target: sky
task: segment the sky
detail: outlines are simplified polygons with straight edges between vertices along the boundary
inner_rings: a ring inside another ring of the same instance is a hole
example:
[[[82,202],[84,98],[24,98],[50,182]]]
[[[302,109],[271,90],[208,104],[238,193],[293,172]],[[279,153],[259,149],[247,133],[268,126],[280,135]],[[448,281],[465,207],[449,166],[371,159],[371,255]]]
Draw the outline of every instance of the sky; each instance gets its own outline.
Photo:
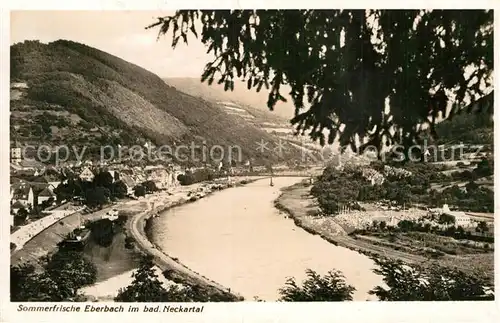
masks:
[[[76,41],[97,48],[140,66],[162,77],[193,77],[200,78],[205,65],[212,59],[211,55],[206,54],[206,48],[200,41],[191,36],[189,47],[180,42],[174,51],[171,47],[171,37],[163,36],[157,41],[158,28],[146,30],[145,27],[155,22],[156,18],[173,14],[175,12],[163,11],[115,11],[107,13],[103,11],[11,11],[11,45],[26,40],[38,40],[45,43],[61,39]]]

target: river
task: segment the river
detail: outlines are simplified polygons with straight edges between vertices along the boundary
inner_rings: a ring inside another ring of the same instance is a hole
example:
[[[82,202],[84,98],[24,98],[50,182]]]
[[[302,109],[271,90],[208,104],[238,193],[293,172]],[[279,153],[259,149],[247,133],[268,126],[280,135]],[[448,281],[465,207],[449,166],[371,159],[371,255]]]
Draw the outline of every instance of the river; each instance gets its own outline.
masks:
[[[342,271],[348,283],[355,287],[354,300],[373,300],[377,298],[368,294],[368,291],[382,282],[381,277],[373,273],[374,262],[366,256],[342,247],[336,246],[315,235],[310,234],[298,227],[275,208],[273,202],[280,195],[280,188],[292,185],[302,179],[295,177],[276,177],[274,181],[274,187],[269,186],[269,179],[259,180],[241,187],[221,191],[198,201],[169,210],[156,219],[152,231],[154,243],[167,253],[192,269],[244,296],[246,300],[253,300],[254,296],[267,301],[277,300],[279,296],[278,289],[283,286],[287,278],[293,275],[300,283],[305,277],[305,269],[310,268],[323,275],[334,268]]]

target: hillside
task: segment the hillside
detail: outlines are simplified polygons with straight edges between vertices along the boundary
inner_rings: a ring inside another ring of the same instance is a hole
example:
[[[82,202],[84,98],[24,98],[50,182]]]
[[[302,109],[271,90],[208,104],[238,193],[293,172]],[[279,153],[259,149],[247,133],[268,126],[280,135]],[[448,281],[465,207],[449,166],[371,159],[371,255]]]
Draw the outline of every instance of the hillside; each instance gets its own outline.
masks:
[[[227,113],[240,116],[248,122],[272,135],[277,136],[290,147],[301,150],[306,154],[313,154],[317,156],[323,149],[318,142],[314,142],[306,135],[302,136],[294,135],[295,131],[295,127],[291,125],[290,120],[294,114],[294,106],[291,101],[278,103],[274,110],[270,111],[267,106],[267,92],[263,90],[257,93],[254,89],[248,90],[246,86],[246,82],[235,84],[234,91],[224,91],[223,85],[202,83],[198,78],[164,78],[165,82],[180,91],[190,95],[202,98],[213,103],[226,110]]]
[[[249,112],[250,117],[243,118],[214,103],[183,93],[168,85],[160,78],[147,70],[104,52],[72,41],[61,40],[46,44],[35,41],[27,41],[11,46],[11,141],[41,145],[87,145],[87,151],[98,152],[101,145],[116,145],[129,146],[143,143],[150,140],[157,145],[168,145],[174,148],[182,144],[189,146],[194,141],[199,147],[204,140],[208,148],[216,145],[224,147],[237,146],[241,147],[243,159],[267,160],[278,161],[278,154],[271,150],[261,153],[256,150],[256,143],[262,140],[272,146],[279,141],[278,137],[261,129],[249,119],[265,118],[258,109]],[[292,147],[283,152],[281,159],[301,158],[299,150]],[[201,148],[196,152],[201,157]]]
[[[443,121],[436,126],[436,131],[438,136],[437,140],[439,144],[457,144],[462,143],[472,145],[484,145],[492,147],[493,143],[494,126],[492,108],[493,110],[494,92],[492,92],[479,100],[474,105],[466,107],[464,110],[471,110],[471,113],[462,112],[451,119]]]
[[[264,87],[259,93],[254,89],[248,90],[245,82],[239,82],[235,81],[234,91],[224,91],[224,86],[215,82],[211,85],[201,82],[199,78],[164,78],[165,82],[183,92],[196,96],[198,96],[210,101],[221,102],[226,102],[228,101],[236,103],[247,108],[265,112],[265,115],[277,119],[281,119],[287,122],[294,116],[295,108],[291,99],[286,102],[278,102],[274,110],[270,114],[267,106],[268,94]],[[285,88],[281,92],[287,93]]]

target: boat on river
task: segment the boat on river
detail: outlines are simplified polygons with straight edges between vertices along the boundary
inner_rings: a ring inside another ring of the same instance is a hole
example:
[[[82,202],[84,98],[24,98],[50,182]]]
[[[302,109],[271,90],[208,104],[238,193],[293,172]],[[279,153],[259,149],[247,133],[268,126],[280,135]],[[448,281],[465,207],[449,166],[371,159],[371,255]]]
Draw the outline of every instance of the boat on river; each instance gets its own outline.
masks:
[[[81,226],[68,234],[66,237],[60,244],[61,247],[68,247],[74,249],[79,249],[84,247],[87,243],[91,235],[91,229],[84,226]]]

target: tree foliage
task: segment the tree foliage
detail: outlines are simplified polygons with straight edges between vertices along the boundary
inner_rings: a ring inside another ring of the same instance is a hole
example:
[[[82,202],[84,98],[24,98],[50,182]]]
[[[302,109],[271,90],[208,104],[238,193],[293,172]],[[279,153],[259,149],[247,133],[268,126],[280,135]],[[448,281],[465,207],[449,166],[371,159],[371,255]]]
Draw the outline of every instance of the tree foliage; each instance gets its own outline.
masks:
[[[299,286],[296,282],[294,278],[289,278],[286,282],[285,286],[279,290],[282,301],[345,301],[352,300],[352,294],[356,289],[352,286],[347,284],[344,277],[340,271],[331,270],[325,276],[321,276],[313,270],[308,269],[306,272],[307,276],[307,279],[303,281],[302,286]]]
[[[142,183],[142,185],[146,189],[146,193],[152,193],[158,191],[158,189],[154,181],[149,180]]]
[[[70,288],[76,295],[76,291],[80,288],[95,283],[97,275],[97,270],[94,264],[85,258],[81,252],[66,250],[61,250],[52,256],[45,268],[48,275],[58,280],[58,283],[65,286],[66,288]]]
[[[154,267],[153,257],[149,255],[142,257],[140,266],[133,274],[134,281],[125,288],[121,288],[114,300],[118,302],[197,302],[220,301],[235,301],[234,297],[227,293],[212,293],[196,285],[187,285],[180,287],[176,285],[164,286],[155,272]]]
[[[477,166],[474,170],[478,177],[488,176],[493,175],[494,171],[494,161],[493,157],[490,156],[489,158],[484,158],[479,162]]]
[[[29,264],[23,264],[16,266],[11,266],[10,270],[11,274],[11,301],[38,301],[40,302],[75,301],[81,299],[80,288],[96,283],[97,270],[94,264],[83,257],[82,253],[65,250],[61,250],[49,258],[42,271],[37,271],[33,265]]]
[[[14,225],[23,225],[25,224],[27,220],[30,212],[23,207],[18,210],[14,217]]]
[[[451,215],[443,213],[444,214],[441,214],[438,220],[438,223],[442,224],[451,225],[455,224],[455,217]]]
[[[138,185],[134,187],[134,195],[138,197],[147,195],[146,194],[146,188],[142,185]]]
[[[410,266],[398,261],[374,258],[380,268],[375,270],[376,273],[384,276],[385,287],[379,286],[375,287],[370,293],[376,295],[380,300],[387,301],[447,301],[470,300],[491,300],[494,298],[492,294],[486,294],[485,286],[484,282],[477,278],[455,269],[451,269],[434,265],[428,268],[421,268],[417,266]]]
[[[319,178],[314,183],[311,192],[317,199],[322,211],[328,214],[337,214],[341,206],[349,206],[354,204],[365,181],[360,172],[338,171],[331,167],[327,167]]]
[[[119,180],[114,183],[113,184],[113,190],[114,196],[118,198],[122,198],[126,197],[128,191],[127,188],[126,184],[123,181]]]
[[[436,136],[435,125],[439,117],[451,117],[463,108],[468,97],[473,101],[484,95],[482,86],[490,87],[493,68],[493,10],[215,10],[179,10],[173,16],[161,17],[147,28],[159,27],[159,36],[172,32],[172,48],[181,40],[187,43],[191,33],[201,41],[216,58],[207,64],[201,80],[225,85],[225,91],[234,89],[236,78],[246,82],[248,89],[261,90],[264,86],[269,92],[268,107],[272,110],[277,102],[286,100],[281,91],[286,84],[296,109],[292,122],[299,132],[306,133],[323,143],[333,143],[337,138],[343,148],[348,145],[356,149],[356,137],[369,139],[365,143],[380,147],[384,144],[398,143],[408,146],[418,141],[423,125],[429,125],[431,135]],[[493,104],[479,104],[493,113]],[[446,115],[447,103],[453,104],[450,114]],[[466,69],[471,69],[472,73],[465,74]],[[202,27],[201,32],[197,27],[199,22]],[[391,109],[386,112],[386,102]],[[329,130],[325,139],[324,130]]]
[[[319,205],[325,214],[337,214],[341,206],[356,207],[356,201],[363,202],[370,202],[384,200],[395,202],[401,206],[409,206],[414,203],[423,204],[433,207],[440,207],[444,204],[452,205],[464,210],[474,212],[494,212],[494,191],[476,183],[468,183],[465,191],[457,185],[447,186],[453,180],[470,180],[471,176],[466,174],[449,176],[441,173],[438,166],[427,163],[415,163],[409,162],[396,168],[392,167],[392,171],[406,171],[412,174],[402,177],[389,173],[384,175],[385,181],[380,185],[372,185],[362,174],[363,169],[381,170],[378,163],[356,168],[348,167],[338,170],[331,166],[326,167],[322,175],[317,178],[311,190],[311,194],[316,197]],[[439,192],[431,187],[431,183],[444,184],[446,188]]]
[[[93,185],[97,187],[104,187],[110,190],[112,190],[113,186],[113,176],[107,171],[99,171],[101,172],[97,172],[93,180]]]
[[[150,256],[146,256],[141,259],[140,267],[134,272],[132,276],[134,279],[132,283],[125,288],[121,289],[115,299],[115,301],[128,302],[159,302],[163,301],[165,292],[166,291],[155,272],[154,267],[153,258]]]
[[[108,202],[111,195],[111,194],[108,188],[102,187],[97,187],[86,190],[86,199],[87,205],[91,206],[101,206],[107,203]]]

